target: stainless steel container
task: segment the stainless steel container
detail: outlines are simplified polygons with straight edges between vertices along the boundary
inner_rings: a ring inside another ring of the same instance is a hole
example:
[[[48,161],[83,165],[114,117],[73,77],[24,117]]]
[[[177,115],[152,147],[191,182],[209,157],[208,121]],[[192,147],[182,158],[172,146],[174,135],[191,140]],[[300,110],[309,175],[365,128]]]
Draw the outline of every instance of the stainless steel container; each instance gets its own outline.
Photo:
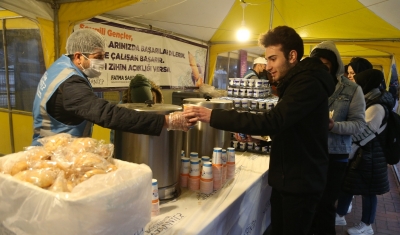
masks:
[[[152,136],[140,134],[136,134],[120,131],[115,131],[114,143],[115,149],[115,158],[136,163],[143,163],[149,166],[152,170],[153,174],[153,178],[158,180],[159,196],[160,199],[171,199],[177,197],[179,193],[178,187],[178,183],[180,167],[180,156],[182,148],[182,131],[168,131],[164,128],[159,136]],[[181,106],[174,105],[156,104],[149,107],[147,105],[139,103],[128,103],[126,104],[118,104],[120,106],[140,112],[147,112],[161,114],[165,115],[173,112],[182,110]]]
[[[196,126],[187,132],[183,134],[183,147],[187,155],[191,152],[198,152],[200,156],[212,156],[213,148],[218,147],[225,148],[230,147],[231,139],[231,132],[216,129],[212,127],[207,123],[199,122]],[[197,98],[188,98],[183,100],[183,104],[192,104],[212,109],[233,109],[233,102],[230,100],[213,99]]]

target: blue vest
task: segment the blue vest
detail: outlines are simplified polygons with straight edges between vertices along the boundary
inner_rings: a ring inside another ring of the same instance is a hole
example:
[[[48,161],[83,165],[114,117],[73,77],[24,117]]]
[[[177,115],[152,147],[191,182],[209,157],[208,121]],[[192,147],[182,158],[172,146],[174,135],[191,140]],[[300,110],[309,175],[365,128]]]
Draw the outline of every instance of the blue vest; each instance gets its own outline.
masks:
[[[43,137],[54,135],[60,133],[68,133],[76,137],[87,137],[91,136],[92,128],[92,123],[85,120],[81,123],[77,125],[67,125],[56,120],[47,112],[47,102],[62,83],[69,78],[74,75],[80,76],[87,81],[90,87],[92,86],[83,74],[72,62],[69,57],[62,55],[59,59],[54,62],[49,69],[45,72],[40,81],[38,86],[33,105],[34,131],[32,145],[41,145],[37,140]]]
[[[329,111],[335,110],[334,111],[333,119],[337,122],[346,121],[347,119],[350,104],[358,86],[357,84],[341,76],[341,79],[336,86],[335,92],[330,96],[328,100],[329,106]],[[328,132],[328,150],[329,154],[347,154],[351,152],[352,139],[350,135],[342,135]]]
[[[243,78],[247,79],[254,78],[258,79],[259,78],[256,72],[252,69],[248,70],[244,75]],[[256,77],[253,77],[254,76]]]

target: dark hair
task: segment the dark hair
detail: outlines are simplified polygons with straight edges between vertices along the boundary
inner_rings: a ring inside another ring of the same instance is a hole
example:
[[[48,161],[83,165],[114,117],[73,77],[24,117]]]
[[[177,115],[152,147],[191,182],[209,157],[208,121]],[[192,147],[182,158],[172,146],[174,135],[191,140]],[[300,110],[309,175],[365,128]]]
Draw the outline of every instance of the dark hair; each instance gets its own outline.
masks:
[[[331,67],[330,72],[336,79],[336,74],[338,71],[338,66],[339,68],[337,57],[335,53],[332,50],[328,49],[320,48],[316,48],[311,52],[310,57],[323,58],[331,62],[332,68]]]
[[[352,68],[356,74],[366,70],[368,69],[372,69],[373,67],[372,65],[367,59],[359,57],[353,57],[348,65],[352,67]]]
[[[268,31],[267,33],[260,35],[259,40],[259,45],[266,47],[274,45],[281,45],[282,47],[281,49],[284,54],[285,58],[288,59],[289,53],[290,51],[295,50],[297,53],[297,60],[300,61],[304,54],[304,48],[303,41],[299,34],[292,28],[287,26],[279,26],[275,28]]]
[[[368,69],[356,74],[354,78],[356,82],[362,89],[364,94],[365,94],[369,93],[372,89],[377,88],[378,88],[381,83],[384,79],[384,75],[383,75],[382,71],[375,69]]]

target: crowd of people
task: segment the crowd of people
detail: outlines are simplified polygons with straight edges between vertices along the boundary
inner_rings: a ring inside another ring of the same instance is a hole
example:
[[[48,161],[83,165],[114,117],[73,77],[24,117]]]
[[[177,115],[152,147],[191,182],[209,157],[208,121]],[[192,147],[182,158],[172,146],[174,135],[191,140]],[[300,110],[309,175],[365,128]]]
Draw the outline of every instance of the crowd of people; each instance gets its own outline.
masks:
[[[395,105],[398,94],[393,95],[384,89],[385,81],[382,71],[375,69],[366,58],[354,57],[345,67],[333,41],[322,42],[313,49],[309,57],[302,59],[304,52],[303,41],[294,29],[286,26],[279,26],[260,36],[259,44],[265,48],[266,69],[276,85],[276,89],[279,100],[274,109],[262,115],[247,113],[240,113],[234,110],[207,109],[203,107],[194,106],[184,110],[184,115],[191,122],[202,121],[217,129],[248,134],[245,138],[235,135],[239,141],[253,141],[251,135],[269,135],[272,139],[268,182],[272,189],[271,200],[271,235],[282,235],[302,234],[306,235],[336,234],[335,225],[346,225],[345,216],[348,212],[353,195],[362,195],[362,217],[356,226],[348,229],[349,235],[364,234],[374,234],[371,225],[374,221],[377,204],[377,196],[389,192],[387,166],[383,152],[383,142],[370,136],[387,122],[388,113]],[[352,159],[348,159],[354,142],[360,145]],[[384,135],[384,131],[378,135]]]
[[[164,115],[142,113],[122,108],[97,97],[93,92],[88,78],[99,76],[104,65],[105,44],[103,36],[93,30],[87,29],[75,31],[67,40],[66,55],[62,55],[46,72],[40,82],[34,102],[34,133],[32,145],[37,145],[40,138],[60,133],[69,133],[77,137],[90,136],[93,123],[108,128],[149,135],[159,135],[163,128],[186,131],[200,120],[217,129],[248,134],[244,139],[237,135],[238,141],[252,141],[251,135],[269,136],[273,139],[268,177],[269,184],[272,188],[271,200],[271,235],[303,235],[336,234],[335,225],[346,225],[345,216],[354,195],[362,195],[362,216],[360,224],[347,230],[350,235],[374,233],[371,225],[374,221],[377,204],[377,196],[389,191],[387,171],[382,142],[371,136],[386,123],[389,111],[395,106],[397,94],[393,96],[381,87],[385,84],[382,72],[373,68],[370,62],[363,58],[354,58],[345,67],[333,41],[326,41],[319,44],[313,49],[309,57],[303,59],[304,51],[303,40],[294,29],[286,26],[279,26],[260,36],[259,44],[265,48],[265,58],[257,58],[252,69],[245,77],[269,78],[275,86],[279,100],[275,108],[263,114],[241,113],[235,110],[211,109],[199,106],[191,106],[181,112]],[[135,102],[136,98],[163,103],[162,94],[144,76],[137,76],[132,81],[123,102]],[[353,158],[349,159],[353,143],[357,143],[359,147]]]

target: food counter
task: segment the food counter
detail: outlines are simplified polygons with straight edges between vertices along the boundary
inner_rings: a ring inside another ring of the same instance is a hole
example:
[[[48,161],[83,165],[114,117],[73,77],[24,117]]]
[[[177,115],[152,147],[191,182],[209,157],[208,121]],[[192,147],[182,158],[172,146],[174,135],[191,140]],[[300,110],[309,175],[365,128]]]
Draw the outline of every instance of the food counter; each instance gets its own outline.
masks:
[[[229,234],[262,234],[266,229],[270,223],[270,205],[269,201],[271,192],[271,188],[268,183],[269,156],[245,152],[236,152],[236,171],[234,180],[227,181],[223,188],[209,195],[196,192],[186,189],[182,189],[181,195],[175,200],[167,202],[162,202],[160,206],[160,215],[151,218],[151,222],[146,225],[141,234],[149,235],[164,234]]]
[[[127,180],[126,184],[133,185],[107,189],[96,193],[76,199],[65,197],[51,193],[26,183],[22,184],[8,175],[1,175],[2,189],[7,189],[2,194],[4,206],[12,206],[16,210],[8,210],[4,207],[5,216],[18,216],[21,223],[13,221],[13,226],[9,220],[6,224],[0,223],[0,234],[16,234],[6,229],[10,225],[13,231],[19,231],[24,235],[27,230],[31,234],[53,234],[58,230],[57,234],[74,234],[78,231],[85,231],[89,234],[109,234],[110,228],[118,234],[130,234],[134,235],[151,234],[251,234],[262,234],[270,223],[270,200],[271,188],[268,183],[269,156],[246,152],[236,152],[236,165],[235,178],[227,181],[223,188],[210,194],[204,194],[186,189],[182,189],[180,196],[172,201],[161,202],[159,215],[149,218],[150,222],[142,229],[132,229],[134,224],[150,211],[143,214],[143,208],[151,209],[148,205],[134,198],[148,198],[137,195],[144,192],[150,192],[150,188],[145,190],[135,190],[131,188],[141,185]],[[128,168],[136,166],[131,163],[126,163],[121,161],[119,167],[124,165]],[[59,226],[58,222],[71,225],[71,226]],[[96,205],[109,205],[104,207],[97,208]],[[125,210],[129,203],[131,210]],[[19,153],[8,156],[14,158]],[[23,220],[31,222],[24,225]],[[136,193],[125,193],[129,190]],[[46,217],[54,217],[55,221]],[[87,198],[89,203],[83,203]],[[32,213],[31,217],[25,212]],[[98,180],[106,182],[102,180],[99,175]],[[35,215],[41,215],[40,219]],[[128,211],[132,216],[127,215]]]

